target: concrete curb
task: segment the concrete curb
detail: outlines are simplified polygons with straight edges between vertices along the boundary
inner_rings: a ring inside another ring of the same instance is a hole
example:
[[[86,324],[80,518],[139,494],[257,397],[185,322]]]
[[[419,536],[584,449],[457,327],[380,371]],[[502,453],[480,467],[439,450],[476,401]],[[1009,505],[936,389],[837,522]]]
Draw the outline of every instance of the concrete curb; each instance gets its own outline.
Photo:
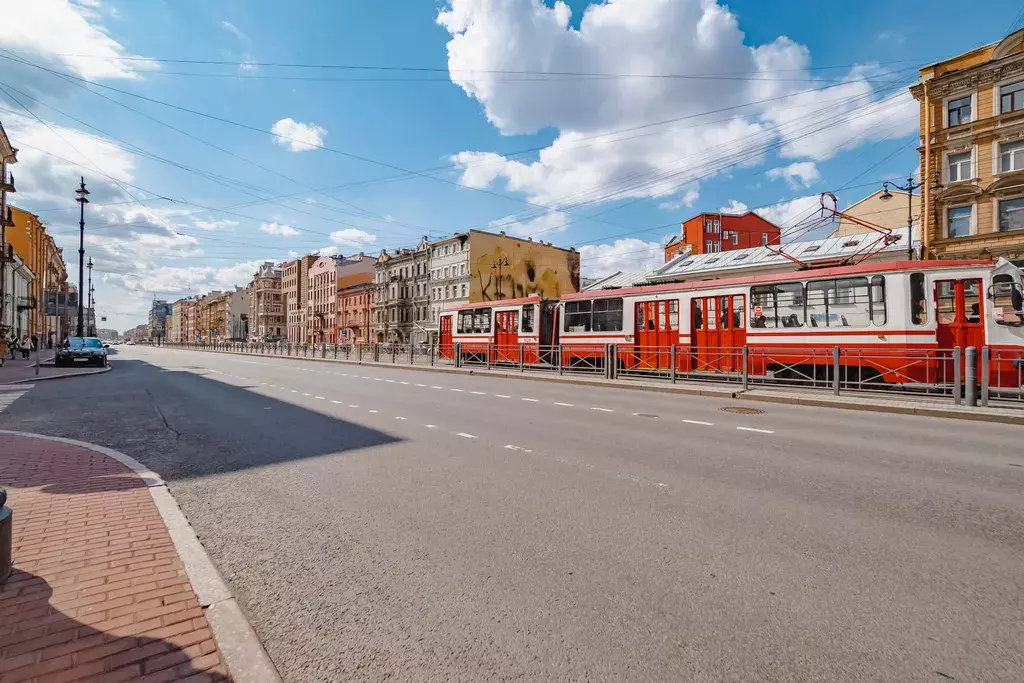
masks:
[[[186,573],[204,611],[232,679],[238,683],[282,683],[281,677],[248,620],[237,603],[228,585],[221,576],[161,477],[130,456],[115,450],[87,442],[72,439],[11,430],[0,430],[0,434],[4,434],[49,440],[90,449],[113,458],[138,474],[147,485],[151,495],[167,527],[175,547],[185,566]]]
[[[1024,425],[1024,411],[1019,415],[1011,415],[974,411],[963,408],[946,408],[935,406],[894,405],[881,403],[853,402],[814,397],[792,396],[781,393],[774,395],[759,395],[746,392],[741,389],[686,386],[679,384],[656,385],[630,382],[615,383],[604,380],[558,375],[549,376],[525,373],[402,364],[394,364],[340,359],[244,353],[206,349],[184,349],[169,347],[152,347],[180,351],[197,351],[236,356],[338,364],[372,367],[395,368],[447,374],[474,375],[606,388],[720,398],[870,412],[879,412],[1016,425]]]
[[[108,366],[85,372],[58,374],[60,375],[39,376],[35,376],[31,378],[20,380],[13,380],[5,384],[15,384],[32,383],[40,381],[54,380],[93,375],[102,374],[112,371],[113,367],[109,365]]]

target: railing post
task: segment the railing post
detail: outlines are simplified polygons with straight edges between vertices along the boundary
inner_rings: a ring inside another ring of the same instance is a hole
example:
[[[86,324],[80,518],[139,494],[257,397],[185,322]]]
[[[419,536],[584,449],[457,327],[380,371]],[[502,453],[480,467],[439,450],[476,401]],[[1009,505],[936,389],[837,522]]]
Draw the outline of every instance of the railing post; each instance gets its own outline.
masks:
[[[961,347],[958,346],[953,349],[954,387],[954,391],[955,405],[962,405],[963,395],[961,359]]]
[[[986,346],[982,348],[981,363],[981,405],[986,408],[989,404],[989,386],[990,358],[991,352],[990,347]]]
[[[459,342],[454,344],[454,363],[456,368],[461,368],[461,342]]]
[[[966,401],[968,407],[975,407],[977,404],[977,350],[973,345],[966,348],[965,357],[965,367]]]
[[[391,351],[392,349],[392,356],[391,361],[393,365],[396,361],[397,353],[397,344],[392,344]]]
[[[749,347],[745,345],[742,348],[742,390],[746,392],[749,388]]]
[[[840,346],[833,346],[833,391],[834,395],[839,396],[840,394]]]
[[[363,347],[360,343],[357,347],[357,361],[361,362],[362,360],[362,353]]]
[[[562,351],[563,345],[559,344],[556,349],[557,357],[556,355],[558,374],[563,375],[563,366]]]
[[[677,380],[677,369],[676,365],[677,357],[677,345],[672,343],[670,355],[671,369],[671,380],[672,384],[675,384]]]
[[[414,352],[415,346],[412,344],[410,344],[409,357],[409,364],[412,365],[415,363],[414,356]]]
[[[435,344],[433,340],[431,340],[429,348],[429,362],[430,366],[434,366],[435,362]]]
[[[374,349],[373,358],[374,362],[379,362],[380,354],[380,342],[376,342],[374,345]]]
[[[524,345],[519,343],[518,356],[518,364],[520,372],[524,372]]]
[[[489,343],[485,345],[486,365],[486,369],[489,370],[491,369],[491,348],[493,346]]]
[[[612,343],[610,346],[611,362],[609,371],[610,375],[610,379],[614,380],[618,378],[618,359],[617,344]]]

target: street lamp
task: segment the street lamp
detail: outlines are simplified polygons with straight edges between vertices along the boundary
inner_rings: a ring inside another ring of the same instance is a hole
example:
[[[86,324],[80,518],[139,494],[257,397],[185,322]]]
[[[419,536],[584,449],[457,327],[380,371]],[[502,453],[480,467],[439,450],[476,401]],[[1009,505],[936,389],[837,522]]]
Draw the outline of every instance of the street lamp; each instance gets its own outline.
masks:
[[[907,252],[909,261],[914,259],[913,242],[913,212],[912,203],[914,190],[918,189],[924,185],[923,180],[915,183],[912,176],[908,177],[905,185],[901,185],[890,181],[883,182],[883,192],[879,199],[883,201],[890,201],[893,197],[889,190],[890,186],[899,191],[906,192],[908,197],[908,214],[907,218],[908,240]]]
[[[80,337],[84,336],[83,298],[84,290],[84,271],[85,267],[84,260],[84,229],[85,225],[84,220],[84,207],[89,201],[88,199],[89,191],[85,188],[84,177],[80,177],[80,187],[75,191],[77,196],[76,200],[80,205],[80,244],[79,255],[80,259],[79,266],[78,310],[77,325],[77,336]]]

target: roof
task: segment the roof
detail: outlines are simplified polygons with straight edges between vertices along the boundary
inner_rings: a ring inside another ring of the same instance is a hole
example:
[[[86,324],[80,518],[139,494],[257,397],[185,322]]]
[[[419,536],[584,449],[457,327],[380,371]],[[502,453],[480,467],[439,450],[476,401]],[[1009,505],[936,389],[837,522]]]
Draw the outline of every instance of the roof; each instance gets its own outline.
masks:
[[[857,254],[882,237],[880,233],[871,232],[816,240],[794,242],[780,245],[773,250],[763,246],[720,252],[694,255],[690,254],[680,255],[665,265],[649,273],[648,277],[651,282],[661,282],[696,275],[715,275],[767,266],[794,266],[793,262],[777,252],[779,250],[810,265],[821,262],[827,262]],[[896,254],[905,253],[907,249],[908,229],[892,230],[892,235],[900,237],[897,241],[879,250],[880,254]]]
[[[584,287],[582,291],[591,291],[629,287],[646,283],[649,272],[641,270],[642,271],[619,271],[595,282],[588,286]]]

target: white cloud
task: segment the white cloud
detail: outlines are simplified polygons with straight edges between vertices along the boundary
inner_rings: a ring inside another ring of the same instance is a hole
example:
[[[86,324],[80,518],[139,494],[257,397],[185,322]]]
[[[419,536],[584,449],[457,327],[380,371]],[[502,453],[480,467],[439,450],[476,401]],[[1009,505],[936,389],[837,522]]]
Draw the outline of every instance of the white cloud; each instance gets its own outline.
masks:
[[[531,220],[519,220],[514,216],[510,216],[490,222],[487,227],[493,231],[503,231],[511,235],[521,237],[530,237],[536,235],[538,239],[549,241],[551,234],[565,230],[571,217],[563,212],[549,211]]]
[[[251,73],[259,71],[259,65],[254,59],[250,58],[246,58],[240,63],[239,68],[240,71],[243,72]]]
[[[212,219],[206,220],[196,219],[192,222],[196,228],[203,230],[212,231],[224,228],[234,227],[240,224],[238,221],[227,219]]]
[[[588,5],[576,27],[567,4],[559,1],[552,6],[537,0],[448,0],[436,19],[452,36],[447,46],[450,79],[480,103],[489,121],[504,134],[530,134],[550,127],[558,131],[557,138],[532,161],[506,158],[491,152],[466,150],[451,157],[464,185],[481,188],[503,181],[509,191],[525,193],[531,202],[549,206],[604,202],[629,197],[667,197],[686,187],[696,192],[700,182],[729,168],[760,163],[770,147],[782,139],[785,156],[817,159],[831,156],[836,148],[851,147],[890,135],[900,137],[917,129],[907,90],[865,111],[857,108],[883,97],[867,79],[880,73],[879,69],[853,68],[838,87],[800,96],[797,92],[827,85],[825,81],[812,82],[809,49],[783,37],[762,46],[747,46],[735,15],[714,0],[609,0]],[[649,78],[497,78],[487,74],[496,71],[611,73],[637,75],[740,73],[766,74],[763,79]],[[706,113],[773,97],[784,98],[727,115]]]
[[[329,236],[330,240],[337,245],[359,248],[375,243],[377,239],[375,235],[359,229],[350,228],[334,231]]]
[[[814,162],[796,162],[784,167],[779,167],[771,169],[766,172],[767,177],[772,180],[779,179],[784,179],[795,189],[802,187],[809,188],[820,180],[821,176]]]
[[[340,247],[333,245],[315,250],[315,253],[322,257],[325,256],[334,256],[340,254]]]
[[[326,129],[315,124],[307,124],[295,121],[290,118],[285,118],[278,121],[272,126],[271,131],[276,136],[275,143],[285,147],[294,152],[307,151],[323,146],[323,138],[327,133]]]
[[[300,254],[299,253],[298,251],[293,250],[289,250],[287,253],[288,258],[293,259],[298,258]]]
[[[227,21],[221,21],[221,27],[233,34],[237,38],[242,41],[249,41],[249,37],[232,23]]]
[[[607,276],[619,271],[649,270],[664,263],[664,255],[663,246],[656,242],[648,242],[635,238],[616,239],[613,244],[584,245],[579,248],[581,256],[581,272],[584,276],[598,278]]]
[[[259,230],[265,233],[278,236],[283,236],[287,237],[296,236],[300,234],[298,230],[289,225],[275,222],[261,224]]]
[[[158,64],[150,61],[126,61],[118,58],[132,55],[99,24],[101,3],[92,1],[72,3],[67,0],[33,0],[6,3],[0,27],[0,47],[31,53],[30,61],[41,61],[70,70],[77,75],[90,80],[138,78],[138,70],[158,68]]]
[[[686,191],[682,197],[675,201],[669,201],[663,202],[658,205],[658,208],[668,210],[677,210],[683,207],[692,207],[695,202],[699,199],[700,195],[699,191],[695,189],[691,189]]]
[[[744,214],[749,211],[749,207],[744,203],[734,199],[726,205],[718,209],[718,213],[731,214]]]

